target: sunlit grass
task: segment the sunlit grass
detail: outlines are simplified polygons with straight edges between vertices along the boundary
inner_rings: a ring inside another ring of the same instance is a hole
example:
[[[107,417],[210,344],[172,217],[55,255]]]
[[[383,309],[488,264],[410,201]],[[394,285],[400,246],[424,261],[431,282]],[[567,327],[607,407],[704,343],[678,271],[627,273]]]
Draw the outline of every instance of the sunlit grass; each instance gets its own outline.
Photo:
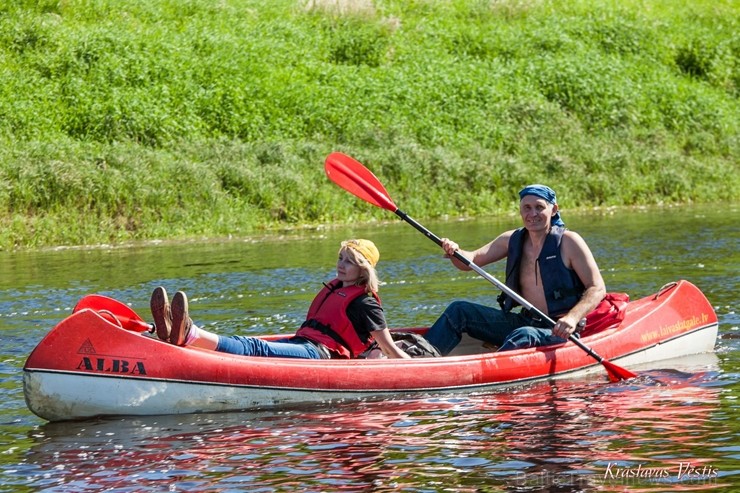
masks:
[[[336,149],[352,154],[373,170],[405,207],[417,217],[493,214],[511,210],[519,187],[535,180],[553,185],[565,207],[737,200],[738,170],[739,5],[730,1],[573,2],[452,0],[448,1],[247,0],[191,1],[96,0],[92,2],[14,1],[0,6],[0,248],[202,236],[247,235],[259,230],[312,224],[370,220],[387,216],[331,185],[322,173],[323,158]]]

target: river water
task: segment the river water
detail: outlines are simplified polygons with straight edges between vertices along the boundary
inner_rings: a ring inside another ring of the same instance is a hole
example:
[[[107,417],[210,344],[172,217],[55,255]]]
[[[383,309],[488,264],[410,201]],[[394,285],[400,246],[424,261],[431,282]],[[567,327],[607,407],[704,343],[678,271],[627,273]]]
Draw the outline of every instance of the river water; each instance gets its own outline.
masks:
[[[251,239],[0,253],[0,492],[310,491],[488,491],[736,491],[740,486],[740,455],[738,391],[740,342],[740,205],[716,205],[564,214],[567,225],[587,238],[611,291],[627,291],[633,299],[653,293],[668,282],[684,278],[699,286],[716,309],[721,331],[714,354],[659,362],[639,370],[639,380],[612,384],[602,375],[474,393],[429,395],[376,402],[350,402],[301,410],[104,419],[67,423],[47,423],[26,410],[22,387],[22,369],[26,356],[53,325],[69,314],[78,299],[88,293],[105,294],[127,302],[148,321],[148,295],[157,284],[188,292],[195,321],[221,334],[259,334],[295,330],[322,280],[331,279],[339,241],[349,237],[371,237],[380,248],[381,294],[390,326],[430,325],[451,299],[462,298],[493,304],[497,290],[477,275],[454,270],[433,243],[400,220],[377,225],[297,231]],[[517,226],[518,217],[425,223],[436,234],[453,238],[465,248],[477,247],[503,230]],[[502,265],[486,267],[495,276],[503,280]]]

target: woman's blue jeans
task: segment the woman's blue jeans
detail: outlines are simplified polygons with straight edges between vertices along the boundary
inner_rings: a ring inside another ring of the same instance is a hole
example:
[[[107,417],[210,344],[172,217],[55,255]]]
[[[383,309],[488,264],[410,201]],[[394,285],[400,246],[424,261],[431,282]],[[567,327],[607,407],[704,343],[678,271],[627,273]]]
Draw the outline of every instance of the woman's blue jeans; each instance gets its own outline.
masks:
[[[504,312],[500,309],[466,301],[453,301],[424,336],[443,355],[449,354],[461,341],[462,335],[466,333],[476,339],[498,346],[500,351],[560,343],[566,340],[552,335],[552,331],[545,322],[536,321],[520,313]]]
[[[323,358],[316,347],[306,340],[305,342],[288,339],[284,339],[269,341],[253,337],[237,336],[226,337],[220,335],[216,351],[247,356],[276,357],[318,359]]]

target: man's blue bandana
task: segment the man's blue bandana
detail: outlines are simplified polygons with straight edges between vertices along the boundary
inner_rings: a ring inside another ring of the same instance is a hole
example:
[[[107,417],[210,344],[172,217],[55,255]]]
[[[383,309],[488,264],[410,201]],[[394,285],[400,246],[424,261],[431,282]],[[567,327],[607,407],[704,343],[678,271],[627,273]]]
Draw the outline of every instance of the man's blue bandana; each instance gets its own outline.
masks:
[[[534,184],[525,187],[519,192],[520,200],[524,198],[527,195],[533,195],[539,197],[552,204],[557,204],[556,195],[553,189],[547,186],[539,184]],[[551,225],[564,227],[565,225],[561,218],[560,214],[558,211],[551,219]]]

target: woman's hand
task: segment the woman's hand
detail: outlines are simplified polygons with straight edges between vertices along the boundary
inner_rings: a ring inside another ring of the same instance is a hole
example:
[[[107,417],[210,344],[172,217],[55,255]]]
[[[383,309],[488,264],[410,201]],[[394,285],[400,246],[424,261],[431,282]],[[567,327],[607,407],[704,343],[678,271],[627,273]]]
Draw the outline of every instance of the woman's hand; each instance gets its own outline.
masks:
[[[371,332],[373,337],[387,358],[401,358],[408,359],[412,357],[396,346],[388,329],[385,329]]]

